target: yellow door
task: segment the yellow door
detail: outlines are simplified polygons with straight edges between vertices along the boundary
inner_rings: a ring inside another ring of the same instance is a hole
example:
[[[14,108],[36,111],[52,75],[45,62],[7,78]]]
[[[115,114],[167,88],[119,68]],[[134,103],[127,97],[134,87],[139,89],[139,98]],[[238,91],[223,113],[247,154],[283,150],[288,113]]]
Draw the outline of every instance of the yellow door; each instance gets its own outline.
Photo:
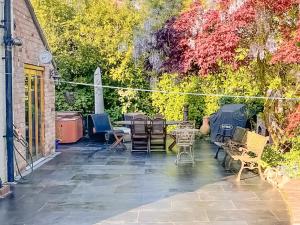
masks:
[[[44,68],[37,66],[25,64],[24,70],[25,72],[25,96],[26,130],[26,140],[28,141],[29,147],[27,154],[26,153],[27,159],[31,157],[35,160],[39,159],[42,156],[44,148],[45,127],[44,126]]]

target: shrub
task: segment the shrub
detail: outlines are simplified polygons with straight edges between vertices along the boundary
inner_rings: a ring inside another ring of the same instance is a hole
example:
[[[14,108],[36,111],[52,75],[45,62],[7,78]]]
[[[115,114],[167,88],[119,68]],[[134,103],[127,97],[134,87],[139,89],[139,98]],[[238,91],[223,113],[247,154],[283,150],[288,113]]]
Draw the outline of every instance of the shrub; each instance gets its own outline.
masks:
[[[296,177],[300,177],[300,137],[296,137],[296,138],[291,139],[291,146],[290,152],[283,154],[281,152],[279,147],[273,146],[267,146],[262,156],[263,166],[266,167],[268,166],[273,167],[280,167],[284,168],[284,170],[289,176],[293,178]]]
[[[156,92],[152,94],[152,103],[157,112],[165,116],[167,120],[183,120],[183,109],[185,104],[189,104],[189,119],[194,120],[199,123],[202,119],[205,105],[202,96],[197,96],[171,93],[164,93]],[[156,88],[160,90],[171,92],[181,92],[186,93],[191,92],[196,93],[201,91],[200,81],[198,77],[191,77],[180,80],[177,74],[164,74],[159,81]]]

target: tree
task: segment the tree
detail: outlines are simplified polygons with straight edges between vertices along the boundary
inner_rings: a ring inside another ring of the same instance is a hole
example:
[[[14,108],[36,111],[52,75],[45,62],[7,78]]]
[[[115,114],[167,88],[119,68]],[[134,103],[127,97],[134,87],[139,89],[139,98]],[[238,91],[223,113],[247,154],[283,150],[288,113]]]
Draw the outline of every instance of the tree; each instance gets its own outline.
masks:
[[[259,0],[235,1],[226,0],[228,1],[221,1],[221,5],[209,8],[197,1],[193,4],[189,10],[174,18],[170,19],[162,29],[157,32],[158,48],[163,50],[166,56],[165,67],[168,71],[184,73],[196,71],[202,76],[210,72],[218,72],[218,62],[219,60],[229,64],[237,64],[235,58],[237,49],[241,47],[246,48],[254,54],[259,55],[263,58],[268,53],[273,53],[275,49],[274,33],[279,36],[281,35],[278,29],[283,25],[291,29],[296,25],[292,14],[288,19],[284,19],[289,12],[297,9],[296,5],[293,0],[272,1],[268,0]]]
[[[271,98],[265,101],[264,118],[275,142],[279,144],[282,135],[278,130],[283,131],[285,122],[283,118],[289,113],[289,109],[279,113],[277,109],[278,101],[272,99],[273,97],[296,96],[295,78],[293,69],[297,69],[299,61],[299,47],[295,44],[299,42],[297,27],[299,11],[297,2],[293,0],[282,0],[278,1],[264,0],[247,0],[241,1],[223,0],[221,1],[204,1],[211,4],[204,4],[197,0],[189,9],[178,16],[171,19],[156,34],[158,42],[157,48],[162,50],[165,55],[164,67],[166,71],[177,72],[185,76],[196,74],[203,76],[210,74],[217,75],[224,72],[221,64],[230,64],[236,69],[243,65],[250,65],[251,74],[256,80],[262,94]]]
[[[298,105],[295,110],[295,111],[291,113],[288,117],[288,123],[286,127],[286,131],[290,137],[292,137],[298,135],[300,132],[300,105]]]
[[[152,75],[149,71],[144,69],[146,59],[150,54],[150,50],[146,47],[150,44],[153,30],[158,28],[169,16],[174,15],[191,0],[152,0],[148,1],[138,0],[133,1],[129,0],[114,1],[106,0],[32,0],[33,4],[40,22],[46,34],[63,80],[87,83],[92,83],[92,75],[96,67],[100,66],[103,73],[103,84],[108,85],[149,89],[149,80]],[[114,118],[119,118],[122,112],[131,111],[140,111],[152,112],[150,94],[146,93],[105,89],[105,107]],[[78,110],[88,113],[93,112],[93,88],[82,86],[78,87],[62,84],[56,88],[56,105],[57,110]],[[66,92],[75,92],[75,101],[72,105],[67,103],[64,96]],[[146,29],[150,23],[151,29]],[[136,56],[139,50],[140,55]]]
[[[93,72],[99,65],[103,73],[103,83],[107,85],[131,87],[149,87],[148,80],[140,66],[136,64],[132,56],[133,52],[133,38],[135,30],[140,28],[144,19],[146,14],[144,8],[138,9],[128,0],[118,3],[108,0],[97,1],[95,0],[76,0],[72,1],[42,0],[34,0],[33,2],[38,17],[44,29],[52,51],[59,68],[59,72],[63,80],[87,83],[93,83]],[[57,110],[79,110],[85,113],[93,112],[93,88],[82,86],[71,86],[62,83],[57,89],[57,97],[56,102]],[[105,102],[105,106],[114,118],[120,117],[122,109],[121,103],[124,99],[116,90],[104,89]],[[134,98],[127,100],[131,103],[127,110],[151,110],[146,105],[150,94],[136,93]],[[75,92],[75,103],[71,105],[67,103],[64,98],[65,92]]]

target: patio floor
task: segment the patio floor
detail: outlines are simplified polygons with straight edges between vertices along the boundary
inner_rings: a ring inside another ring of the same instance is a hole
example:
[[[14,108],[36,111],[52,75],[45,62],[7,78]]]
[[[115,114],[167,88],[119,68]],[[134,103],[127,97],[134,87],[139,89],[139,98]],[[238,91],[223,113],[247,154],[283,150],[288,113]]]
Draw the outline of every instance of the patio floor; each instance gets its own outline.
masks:
[[[176,167],[174,163],[176,153],[168,152],[167,154],[153,153],[149,156],[142,154],[130,154],[130,152],[109,152],[105,147],[93,142],[82,141],[73,145],[65,145],[60,148],[61,154],[38,169],[33,174],[26,177],[26,182],[21,183],[14,186],[14,194],[7,198],[0,200],[0,225],[9,225],[106,225],[110,224],[143,225],[256,225],[277,225],[290,224],[287,208],[278,191],[262,181],[252,173],[246,175],[251,178],[243,180],[239,184],[234,181],[234,175],[225,172],[218,161],[214,159],[215,147],[207,141],[198,141],[195,146],[196,162],[195,167],[187,166]]]

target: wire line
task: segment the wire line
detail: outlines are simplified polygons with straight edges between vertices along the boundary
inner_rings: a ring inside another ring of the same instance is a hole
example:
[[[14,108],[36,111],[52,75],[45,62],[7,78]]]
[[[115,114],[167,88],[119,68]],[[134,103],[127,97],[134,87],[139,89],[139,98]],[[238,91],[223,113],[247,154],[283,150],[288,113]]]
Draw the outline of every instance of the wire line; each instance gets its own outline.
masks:
[[[111,89],[128,90],[156,93],[169,94],[188,95],[199,96],[218,97],[238,98],[258,99],[275,100],[283,100],[296,101],[300,101],[300,98],[296,98],[278,97],[274,97],[256,96],[236,95],[216,94],[197,93],[195,92],[178,92],[161,90],[153,89],[154,90],[148,89],[136,88],[122,87],[116,86],[102,85],[98,85],[86,83],[68,81],[60,80],[57,82],[67,84],[84,86],[95,87],[99,87]]]

